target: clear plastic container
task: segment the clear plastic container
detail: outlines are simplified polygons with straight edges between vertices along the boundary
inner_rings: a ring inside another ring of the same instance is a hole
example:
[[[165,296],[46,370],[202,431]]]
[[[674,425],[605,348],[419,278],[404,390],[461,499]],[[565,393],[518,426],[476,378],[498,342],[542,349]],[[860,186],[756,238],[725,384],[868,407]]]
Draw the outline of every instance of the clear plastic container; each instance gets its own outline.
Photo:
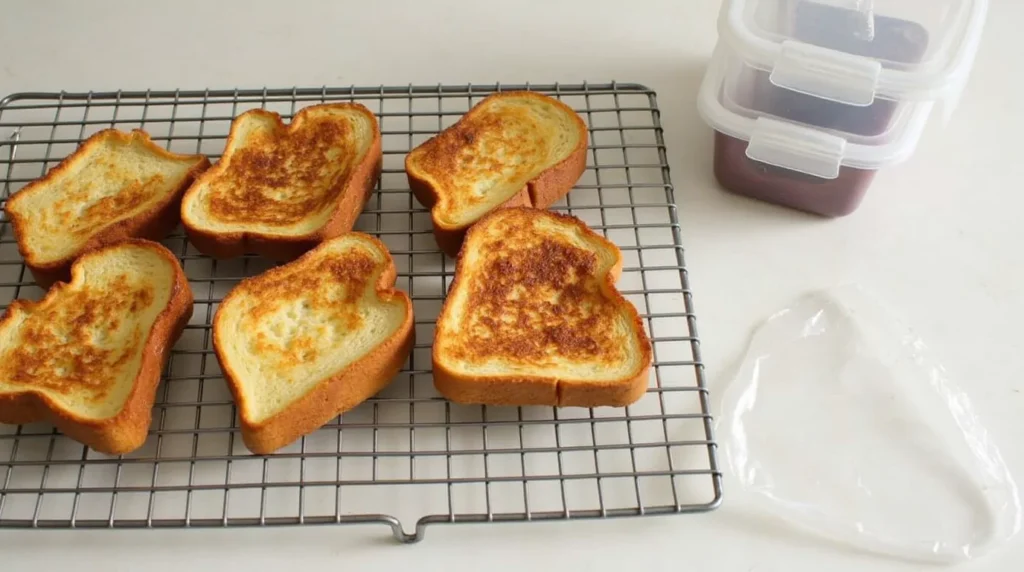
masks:
[[[879,135],[890,128],[901,101],[943,101],[949,114],[972,68],[987,12],[988,0],[725,0],[718,25],[721,41],[751,68],[759,71],[757,109],[809,124],[859,135]]]
[[[904,161],[913,153],[933,107],[933,102],[891,102],[885,124],[876,134],[865,134],[836,125],[820,125],[826,122],[813,107],[800,106],[790,99],[769,97],[764,72],[748,64],[723,43],[718,45],[705,77],[698,100],[699,111],[704,119],[715,131],[714,173],[721,185],[734,193],[829,217],[845,216],[858,208],[878,169]]]

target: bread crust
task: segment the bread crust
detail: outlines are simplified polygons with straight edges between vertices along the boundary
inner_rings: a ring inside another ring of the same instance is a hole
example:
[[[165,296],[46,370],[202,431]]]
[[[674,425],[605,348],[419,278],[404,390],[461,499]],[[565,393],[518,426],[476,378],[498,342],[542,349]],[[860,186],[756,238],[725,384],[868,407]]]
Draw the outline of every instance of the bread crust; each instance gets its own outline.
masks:
[[[376,394],[386,387],[401,369],[411,352],[415,341],[413,309],[411,300],[406,293],[395,288],[397,273],[393,259],[383,243],[374,237],[357,233],[373,243],[386,257],[385,267],[374,286],[381,298],[396,297],[403,301],[406,313],[405,319],[392,336],[372,349],[369,353],[328,378],[322,380],[301,397],[276,414],[260,422],[256,422],[246,415],[248,408],[241,381],[226,356],[217,334],[220,312],[214,318],[213,346],[228,386],[238,407],[243,442],[250,451],[257,454],[269,454],[316,430],[338,415],[353,408]],[[226,296],[221,305],[229,303],[239,292],[242,285],[255,278],[286,272],[291,265],[302,265],[306,260],[313,259],[323,245],[312,250],[286,266],[272,268],[262,275],[244,280]]]
[[[30,390],[21,392],[0,394],[0,422],[20,424],[41,421],[50,422],[65,435],[97,451],[113,455],[130,453],[144,444],[151,423],[152,411],[162,371],[170,356],[172,348],[192,316],[194,304],[193,295],[179,261],[168,249],[157,243],[142,239],[130,239],[121,244],[94,249],[83,254],[71,267],[72,281],[78,278],[77,268],[80,261],[92,256],[102,256],[108,248],[117,248],[125,244],[133,244],[152,249],[172,263],[175,275],[169,301],[155,321],[144,346],[140,368],[122,409],[114,416],[104,419],[84,418],[62,408],[45,394]],[[44,299],[57,295],[65,285],[61,283],[51,288]],[[9,309],[0,320],[0,325],[12,318]],[[30,302],[16,301],[13,305],[36,305]]]
[[[573,117],[579,131],[578,142],[572,152],[561,161],[545,170],[529,181],[525,187],[494,209],[513,207],[531,207],[539,209],[547,209],[570,191],[585,171],[587,161],[588,131],[586,124],[572,108],[560,101],[534,92],[520,91],[494,93],[484,99],[447,130],[472,117],[475,109],[491,98],[512,96],[542,99],[561,108]],[[417,200],[426,208],[430,209],[433,233],[440,249],[450,257],[457,257],[468,229],[479,220],[467,225],[456,227],[446,226],[440,223],[434,208],[440,198],[440,191],[425,178],[421,176],[410,160],[411,153],[405,158],[405,168],[410,188]],[[429,145],[437,136],[420,145]]]
[[[194,180],[210,167],[210,160],[202,155],[187,155],[172,153],[152,142],[148,133],[138,128],[127,133],[114,129],[105,129],[91,136],[71,154],[40,178],[28,184],[9,199],[5,207],[7,217],[11,220],[18,249],[27,267],[38,285],[43,288],[49,288],[54,282],[71,280],[70,269],[73,262],[84,252],[136,238],[159,241],[171,233],[180,220],[180,208],[182,197]],[[116,138],[127,144],[137,136],[148,150],[166,159],[178,161],[189,159],[199,160],[173,192],[168,194],[166,200],[133,217],[119,221],[107,227],[92,237],[77,251],[57,261],[46,263],[39,262],[29,249],[25,231],[26,222],[17,212],[17,205],[27,194],[38,188],[45,186],[71,168],[72,164],[108,137]]]
[[[353,109],[372,117],[373,140],[366,154],[344,183],[344,187],[336,192],[337,204],[331,217],[320,229],[304,235],[285,236],[249,231],[227,232],[216,232],[196,227],[181,213],[182,222],[190,242],[202,253],[218,259],[232,258],[248,253],[257,254],[279,262],[291,261],[325,241],[352,230],[358,218],[372,194],[381,173],[383,160],[381,132],[376,116],[366,107],[356,103],[333,103],[304,108],[297,113],[290,124],[286,126],[279,114],[259,109],[246,112],[260,115],[275,122],[278,129],[291,130],[298,119],[313,110],[327,106]],[[209,179],[218,176],[224,167],[219,163],[196,180],[186,192],[186,197],[196,192]],[[237,136],[237,117],[232,125],[225,148],[230,148]]]
[[[436,328],[432,353],[433,376],[435,387],[443,396],[451,401],[464,404],[573,406],[586,407],[611,406],[626,406],[639,400],[646,391],[653,354],[650,340],[643,326],[643,322],[636,309],[614,286],[621,274],[623,259],[621,252],[614,244],[592,230],[578,218],[559,213],[546,213],[576,227],[598,241],[616,256],[616,261],[604,277],[603,291],[610,301],[630,314],[634,334],[638,337],[643,354],[640,361],[645,365],[635,375],[617,380],[596,380],[564,382],[556,377],[510,375],[506,376],[473,376],[456,372],[446,366],[439,350],[440,328]],[[439,322],[445,318],[454,293],[460,288],[467,273],[465,248],[459,255],[452,284],[439,315]],[[498,215],[496,210],[484,216],[467,233],[465,242],[469,243],[488,219]],[[527,211],[534,210],[527,207],[509,207]]]

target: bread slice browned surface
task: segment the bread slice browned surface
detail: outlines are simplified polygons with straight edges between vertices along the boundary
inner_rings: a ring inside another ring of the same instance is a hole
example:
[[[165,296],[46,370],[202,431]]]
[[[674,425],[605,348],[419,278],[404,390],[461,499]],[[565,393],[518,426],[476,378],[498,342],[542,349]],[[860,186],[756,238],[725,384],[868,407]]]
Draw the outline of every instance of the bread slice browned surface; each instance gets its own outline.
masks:
[[[397,272],[389,252],[379,240],[361,233],[348,233],[328,241],[294,261],[243,281],[226,296],[213,321],[214,350],[238,406],[243,440],[251,452],[268,454],[319,428],[339,414],[358,405],[384,388],[398,372],[411,351],[414,337],[412,304],[407,294],[394,288]]]
[[[646,390],[652,355],[651,344],[635,307],[618,292],[614,285],[622,270],[622,257],[618,248],[574,217],[530,208],[505,208],[487,215],[469,230],[458,260],[454,280],[437,322],[432,355],[434,383],[440,393],[454,402],[498,405],[623,406],[637,401]]]
[[[141,446],[146,439],[159,378],[172,348],[193,313],[193,296],[178,260],[164,246],[144,240],[134,239],[86,252],[71,267],[71,282],[57,282],[39,302],[15,300],[0,319],[0,423],[52,422],[61,432],[102,453],[125,454]]]
[[[405,164],[410,187],[420,203],[430,209],[435,238],[441,250],[453,257],[457,255],[467,229],[487,213],[504,206],[529,206],[546,209],[569,192],[585,170],[588,135],[586,124],[571,108],[556,99],[533,92],[502,92],[486,97],[453,125],[411,151],[407,156]]]
[[[190,240],[200,252],[219,258],[235,257],[249,251],[278,260],[291,260],[322,242],[352,229],[374,188],[381,169],[382,154],[380,130],[375,116],[364,106],[354,103],[333,103],[312,106],[300,110],[286,127],[279,114],[263,110],[247,111],[234,119],[222,159],[187,191],[182,204],[181,216]]]
[[[161,240],[178,224],[181,196],[197,176],[209,167],[209,160],[201,155],[182,155],[168,152],[154,143],[144,131],[136,130],[129,133],[108,129],[94,134],[42,178],[27,185],[8,200],[5,209],[12,223],[19,250],[27,267],[41,286],[46,287],[58,280],[68,280],[71,263],[83,252],[134,237]]]

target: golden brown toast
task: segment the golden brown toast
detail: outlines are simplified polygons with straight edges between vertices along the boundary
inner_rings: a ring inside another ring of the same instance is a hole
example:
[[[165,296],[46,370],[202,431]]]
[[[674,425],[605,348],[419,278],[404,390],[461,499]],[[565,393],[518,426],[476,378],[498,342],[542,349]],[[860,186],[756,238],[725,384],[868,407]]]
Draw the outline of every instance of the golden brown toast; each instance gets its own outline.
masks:
[[[500,405],[625,406],[637,400],[645,393],[653,349],[635,307],[618,292],[614,285],[621,271],[622,259],[619,249],[574,217],[530,208],[504,208],[487,215],[469,230],[459,255],[454,281],[438,318],[433,347],[434,384],[442,395],[455,402]]]
[[[182,202],[181,217],[191,242],[200,252],[219,258],[235,257],[249,251],[278,260],[291,260],[326,240],[351,230],[374,188],[381,169],[382,153],[380,132],[375,115],[365,107],[355,103],[332,103],[303,108],[286,127],[278,114],[263,110],[246,111],[233,121],[223,157],[188,190]]]
[[[319,428],[334,417],[368,399],[385,387],[399,370],[411,351],[414,336],[412,303],[404,292],[394,289],[396,270],[387,248],[375,238],[359,233],[347,233],[324,243],[293,262],[241,282],[226,296],[213,321],[214,350],[238,406],[243,440],[251,452],[268,454]]]
[[[435,238],[441,250],[453,257],[457,255],[468,228],[487,213],[504,206],[529,206],[546,209],[569,192],[585,170],[588,135],[586,124],[572,109],[556,99],[533,92],[503,92],[489,96],[476,105],[456,123],[411,151],[405,162],[410,187],[419,202],[430,209]]]
[[[52,422],[61,432],[98,451],[110,454],[123,454],[138,448],[145,441],[159,379],[172,347],[192,315],[193,296],[178,260],[163,245],[139,239],[130,240],[86,252],[72,264],[70,283],[57,282],[38,303],[16,299],[0,319],[0,423]]]
[[[71,263],[83,252],[134,237],[161,240],[178,224],[182,194],[195,178],[209,167],[209,160],[203,155],[182,155],[171,153],[156,145],[144,131],[136,130],[129,133],[108,129],[94,134],[42,178],[31,183],[15,194],[6,204],[6,212],[12,222],[20,253],[37,283],[45,288],[57,280],[68,280]]]

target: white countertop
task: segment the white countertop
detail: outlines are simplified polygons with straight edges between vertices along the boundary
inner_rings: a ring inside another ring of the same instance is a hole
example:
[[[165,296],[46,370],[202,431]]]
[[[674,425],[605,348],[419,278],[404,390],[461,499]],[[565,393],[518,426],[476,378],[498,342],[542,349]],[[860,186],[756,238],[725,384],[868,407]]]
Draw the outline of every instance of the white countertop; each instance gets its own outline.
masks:
[[[1024,431],[1024,355],[1016,322],[1024,313],[1024,196],[1017,193],[1024,175],[1017,129],[1024,131],[1024,101],[1013,90],[1022,86],[1007,55],[1020,51],[1024,3],[994,0],[973,77],[951,122],[944,127],[934,120],[910,162],[880,173],[860,210],[845,219],[826,221],[729,195],[718,189],[711,174],[711,134],[697,116],[694,97],[715,40],[718,2],[656,0],[547,2],[528,0],[497,7],[485,2],[382,2],[338,3],[303,1],[209,2],[205,1],[81,3],[34,0],[5,3],[0,10],[0,92],[60,90],[463,83],[617,81],[643,83],[657,90],[713,399],[725,367],[736,357],[755,323],[808,289],[856,281],[899,309],[966,389],[1015,475],[1024,475],[1024,448],[1015,444]],[[329,567],[395,569],[400,563],[424,569],[706,570],[912,570],[918,567],[846,552],[754,523],[727,494],[722,509],[708,514],[611,521],[430,527],[423,543],[396,546],[380,526],[137,532],[105,531],[46,533],[0,531],[0,551],[4,569],[57,568],[56,559],[78,569],[180,569],[221,565]],[[988,558],[965,566],[973,570],[1019,570],[1024,559],[1024,537],[1016,537]]]

